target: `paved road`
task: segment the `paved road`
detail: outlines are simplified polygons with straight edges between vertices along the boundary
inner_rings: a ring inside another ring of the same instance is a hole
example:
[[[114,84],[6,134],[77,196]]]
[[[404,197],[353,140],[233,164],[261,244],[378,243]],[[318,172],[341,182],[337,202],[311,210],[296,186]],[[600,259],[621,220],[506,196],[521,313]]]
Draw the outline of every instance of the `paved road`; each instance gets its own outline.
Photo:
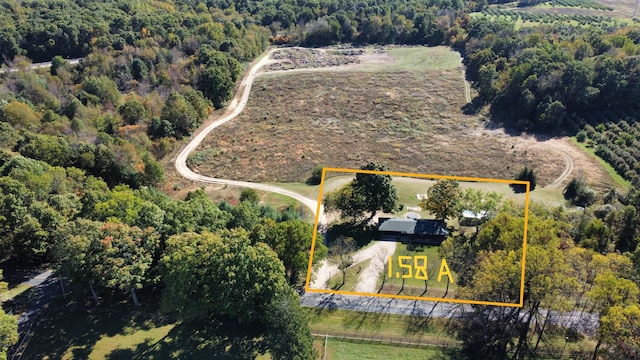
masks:
[[[17,343],[9,349],[10,359],[20,359],[22,353],[26,348],[33,333],[33,328],[37,323],[38,317],[42,312],[54,298],[62,294],[62,290],[58,279],[54,274],[53,270],[46,270],[23,282],[35,288],[35,294],[34,298],[30,303],[28,308],[20,314],[18,321],[18,327],[19,339]]]
[[[252,84],[261,67],[273,61],[270,56],[278,49],[272,49],[262,59],[252,66],[249,72],[242,81],[234,98],[230,103],[227,109],[227,115],[214,121],[196,135],[192,139],[179,153],[175,161],[175,167],[180,174],[188,179],[205,183],[220,184],[244,187],[281,194],[293,198],[308,207],[315,214],[320,211],[319,223],[326,223],[323,210],[316,201],[295,192],[272,185],[209,177],[195,173],[185,164],[190,153],[194,151],[209,133],[218,127],[238,116],[245,107],[249,97]],[[469,306],[450,303],[442,303],[410,300],[390,299],[375,297],[339,295],[331,294],[305,293],[301,300],[303,306],[321,308],[325,307],[370,312],[442,317],[451,317],[462,316],[473,309]],[[551,321],[562,325],[578,324],[580,330],[585,333],[590,334],[597,328],[598,320],[597,314],[563,313],[552,312]],[[573,165],[571,158],[562,154],[567,162],[567,168],[559,180],[567,176]],[[365,258],[362,254],[356,257],[358,262],[370,258],[375,255],[375,250]],[[316,279],[317,285],[323,284],[322,279]],[[325,262],[325,266],[331,266]]]
[[[32,69],[44,68],[48,68],[51,67],[52,63],[50,61],[48,62],[34,63],[29,66]],[[68,64],[75,65],[79,63],[81,59],[82,58],[76,58],[72,59],[65,59],[65,60]],[[15,72],[19,70],[18,68],[6,68],[4,69],[0,69],[0,73],[11,72]]]
[[[301,296],[301,306],[330,310],[340,309],[360,312],[420,316],[426,316],[442,318],[460,318],[473,311],[472,305],[416,300],[394,299],[370,296],[362,296],[308,292]],[[560,312],[552,311],[549,317],[551,323],[568,327],[572,326],[582,333],[593,336],[599,324],[599,320],[596,314],[576,312]],[[542,316],[546,316],[547,310],[541,309]]]

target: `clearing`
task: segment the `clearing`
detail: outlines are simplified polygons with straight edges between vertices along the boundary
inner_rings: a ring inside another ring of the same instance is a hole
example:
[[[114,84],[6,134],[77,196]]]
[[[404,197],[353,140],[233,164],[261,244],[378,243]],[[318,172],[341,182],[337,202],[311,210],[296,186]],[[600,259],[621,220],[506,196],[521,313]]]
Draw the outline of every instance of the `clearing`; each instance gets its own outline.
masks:
[[[560,154],[578,154],[582,152],[572,144],[561,139],[541,140],[525,135],[511,135],[500,129],[489,129],[486,117],[465,115],[461,109],[466,103],[464,73],[459,54],[447,48],[404,47],[387,49],[368,49],[360,55],[358,61],[346,65],[327,68],[278,71],[257,77],[247,106],[239,117],[216,130],[216,135],[207,137],[193,153],[205,161],[189,164],[195,172],[221,178],[259,182],[304,182],[316,164],[334,167],[358,168],[369,160],[386,164],[394,171],[496,178],[510,178],[525,165],[536,169],[540,186],[552,184],[557,188],[563,186],[571,174],[596,168],[592,182],[607,187],[612,181],[594,160],[584,156],[585,164],[577,163],[570,172],[564,171],[572,165]]]

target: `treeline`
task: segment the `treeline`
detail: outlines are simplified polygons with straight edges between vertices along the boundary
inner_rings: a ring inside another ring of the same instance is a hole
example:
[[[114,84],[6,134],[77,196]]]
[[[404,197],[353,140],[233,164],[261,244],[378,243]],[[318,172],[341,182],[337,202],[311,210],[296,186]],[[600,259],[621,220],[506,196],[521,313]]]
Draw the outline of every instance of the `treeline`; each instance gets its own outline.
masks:
[[[280,211],[269,206],[259,205],[257,195],[251,190],[244,191],[237,206],[224,202],[214,205],[203,191],[199,190],[189,193],[184,201],[175,201],[151,187],[136,190],[126,185],[120,185],[110,188],[106,182],[75,167],[51,166],[44,162],[2,152],[0,162],[1,201],[2,243],[0,255],[3,261],[36,265],[54,261],[53,250],[58,242],[68,235],[68,231],[60,230],[66,224],[84,219],[106,223],[119,223],[142,229],[151,229],[162,245],[169,236],[187,232],[217,231],[223,229],[243,228],[248,231],[257,230],[254,240],[269,243],[277,241],[267,235],[272,227],[291,221],[302,228],[298,245],[301,252],[309,252],[311,237],[310,226],[301,220],[301,209],[290,207]],[[300,271],[307,268],[303,267],[287,267],[287,272],[292,274],[291,278],[292,284],[297,284]],[[297,250],[282,256],[297,256]],[[274,242],[274,248],[285,246]]]
[[[262,25],[269,28],[276,37],[276,42],[305,44],[314,46],[348,42],[369,44],[374,43],[425,44],[434,45],[446,43],[451,36],[455,37],[460,28],[455,22],[457,12],[465,8],[465,2],[458,0],[408,0],[396,1],[384,0],[349,2],[340,0],[276,1],[259,1],[251,0],[236,2],[224,0],[207,1],[208,5],[226,10],[232,8],[258,21]]]
[[[25,55],[35,61],[49,61],[57,55],[67,58],[83,57],[93,52],[93,48],[122,50],[127,46],[137,46],[141,43],[155,43],[166,49],[176,48],[190,55],[196,52],[201,45],[208,44],[217,49],[232,52],[235,57],[244,60],[252,59],[263,50],[264,42],[261,32],[252,21],[247,21],[232,11],[224,12],[209,8],[205,2],[181,1],[163,3],[149,0],[141,1],[71,1],[67,0],[45,1],[38,0],[23,2],[4,0],[0,3],[0,21],[7,26],[0,31],[0,51],[7,61],[18,55]]]
[[[597,342],[592,357],[610,359],[632,358],[640,349],[637,339],[640,331],[634,324],[640,314],[640,266],[639,227],[640,193],[636,189],[626,196],[611,194],[605,198],[605,205],[598,205],[588,209],[583,213],[566,213],[562,209],[548,210],[534,204],[530,209],[528,224],[523,307],[476,306],[465,310],[461,320],[453,320],[451,330],[462,342],[464,351],[472,358],[535,358],[541,356],[540,344],[549,345],[549,341],[554,335],[573,343],[584,338],[588,330],[580,325],[581,318],[595,315],[598,323],[589,335]],[[448,238],[439,249],[440,255],[447,259],[451,267],[458,275],[458,297],[505,303],[519,303],[523,257],[524,219],[523,209],[507,202],[501,206],[497,215],[480,226],[479,231],[472,235],[462,233]],[[577,316],[562,322],[562,328],[553,323],[559,312],[571,312]],[[559,355],[562,344],[557,347]]]
[[[341,42],[442,44],[452,37],[460,39],[462,29],[455,12],[464,8],[461,1],[394,1],[360,2],[356,5],[343,2],[245,2],[237,3],[213,1],[167,3],[160,6],[154,1],[88,2],[59,0],[54,2],[34,1],[24,2],[2,1],[0,8],[0,18],[11,27],[3,28],[0,43],[4,61],[20,71],[3,73],[0,88],[0,120],[9,124],[18,133],[6,148],[56,166],[77,167],[92,175],[101,177],[111,186],[126,184],[135,187],[160,184],[163,180],[161,169],[156,162],[172,151],[177,140],[190,135],[215,108],[220,108],[230,99],[245,62],[253,59],[265,49],[271,36],[283,34],[293,43],[322,44]],[[52,69],[35,71],[28,68],[31,61],[52,60]],[[80,64],[72,66],[64,58],[82,56]]]
[[[465,46],[465,57],[468,78],[475,82],[481,101],[489,103],[494,114],[504,123],[521,129],[576,132],[584,125],[583,115],[621,108],[630,111],[637,109],[636,97],[640,90],[640,64],[635,57],[639,52],[640,33],[637,28],[630,28],[606,31],[596,27],[578,28],[559,28],[552,25],[530,29],[516,30],[514,22],[490,20],[479,16],[469,24]]]
[[[157,162],[173,150],[177,140],[190,135],[210,113],[230,99],[245,62],[254,58],[264,50],[268,43],[269,31],[233,10],[210,9],[203,3],[158,3],[153,1],[131,2],[89,2],[61,0],[57,1],[0,2],[0,22],[12,25],[1,30],[0,47],[4,62],[19,70],[0,74],[0,119],[4,136],[2,147],[55,166],[74,167],[105,180],[110,187],[125,183],[134,188],[150,185],[160,185],[164,178],[162,168]],[[50,70],[32,70],[29,66],[31,61],[53,61]],[[65,58],[83,56],[80,64],[70,65]]]
[[[122,51],[128,46],[140,47],[140,44],[154,42],[167,49],[175,49],[191,56],[203,45],[208,44],[214,48],[231,54],[234,58],[245,61],[255,58],[264,47],[267,27],[274,36],[282,32],[292,41],[316,45],[339,42],[440,44],[447,40],[457,12],[466,7],[462,0],[445,0],[361,1],[353,3],[338,0],[282,1],[245,1],[235,2],[224,0],[194,1],[178,1],[162,4],[149,0],[136,2],[80,1],[63,0],[18,2],[3,0],[0,4],[0,21],[11,25],[0,31],[0,50],[6,62],[18,55],[25,55],[35,61],[48,61],[57,55],[67,58],[83,57],[99,49]]]

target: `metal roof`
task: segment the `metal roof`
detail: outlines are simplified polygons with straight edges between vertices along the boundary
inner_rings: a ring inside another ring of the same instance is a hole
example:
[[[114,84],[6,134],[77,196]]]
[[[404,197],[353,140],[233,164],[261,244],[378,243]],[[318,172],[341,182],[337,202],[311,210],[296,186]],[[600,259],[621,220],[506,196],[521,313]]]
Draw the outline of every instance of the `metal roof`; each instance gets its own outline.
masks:
[[[399,218],[395,218],[384,221],[379,227],[378,231],[395,232],[407,234],[435,235],[446,236],[449,234],[446,228],[444,221],[438,220],[434,220],[418,219],[418,220]]]
[[[380,225],[378,230],[381,231],[399,232],[402,233],[413,234],[413,231],[416,225],[416,221],[411,219],[397,218],[393,218],[385,221]]]

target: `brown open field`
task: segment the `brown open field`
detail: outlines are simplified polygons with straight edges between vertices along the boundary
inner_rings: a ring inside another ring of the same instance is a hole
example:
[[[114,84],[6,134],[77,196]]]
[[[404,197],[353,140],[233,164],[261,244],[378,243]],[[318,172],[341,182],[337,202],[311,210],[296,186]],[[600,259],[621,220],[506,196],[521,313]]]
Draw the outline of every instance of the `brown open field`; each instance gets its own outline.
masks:
[[[613,13],[616,15],[626,17],[630,17],[633,15],[636,4],[636,0],[593,0],[596,2],[609,7],[613,8]]]
[[[334,167],[358,168],[369,160],[385,163],[392,171],[498,178],[510,178],[525,165],[536,169],[540,186],[531,196],[548,204],[560,204],[562,187],[574,176],[585,174],[590,185],[600,192],[616,184],[600,163],[566,138],[542,139],[527,135],[512,135],[488,123],[486,114],[471,116],[463,114],[462,108],[467,100],[460,55],[445,47],[398,47],[383,49],[368,48],[355,63],[334,67],[280,71],[264,74],[256,79],[247,107],[239,117],[215,130],[190,157],[189,166],[201,174],[221,178],[267,182],[290,189],[313,198],[317,197],[318,187],[303,184],[316,164]],[[234,202],[240,191],[227,186],[207,185],[184,179],[175,170],[172,158],[164,159],[166,180],[163,189],[173,197],[182,198],[188,191],[203,187],[214,199]],[[273,199],[261,193],[263,202],[279,206],[289,203],[286,198]],[[212,115],[203,127],[222,116],[227,110],[219,110]],[[337,52],[320,49],[316,57]]]
[[[549,183],[561,173],[565,164],[553,149],[535,145],[535,141],[484,129],[482,116],[465,116],[461,109],[466,103],[462,67],[458,65],[442,69],[375,71],[330,71],[267,75],[256,79],[248,106],[240,117],[220,128],[195,151],[189,165],[199,173],[217,177],[263,182],[268,181],[288,182],[305,180],[316,164],[334,167],[358,168],[369,160],[385,164],[394,171],[500,178],[510,178],[525,165],[537,169],[541,186]]]

